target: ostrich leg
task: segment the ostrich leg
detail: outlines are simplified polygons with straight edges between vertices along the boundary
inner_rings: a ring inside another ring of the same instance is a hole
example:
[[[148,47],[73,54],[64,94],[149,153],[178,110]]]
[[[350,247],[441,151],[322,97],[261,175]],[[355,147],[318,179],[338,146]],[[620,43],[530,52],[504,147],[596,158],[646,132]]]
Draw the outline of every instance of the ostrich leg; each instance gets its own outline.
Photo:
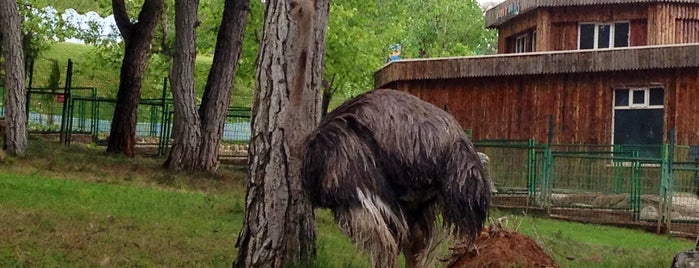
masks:
[[[434,259],[430,257],[430,252],[435,246],[435,209],[433,204],[426,204],[417,209],[410,210],[407,214],[407,220],[409,227],[409,233],[402,245],[401,249],[405,256],[405,268],[415,268],[434,267]]]
[[[370,209],[362,207],[354,207],[347,209],[339,209],[335,211],[335,218],[340,228],[345,234],[349,236],[355,245],[369,253],[371,257],[372,267],[377,268],[398,268],[397,260],[399,253],[398,243],[396,238],[386,222],[382,219],[381,215],[377,215]]]

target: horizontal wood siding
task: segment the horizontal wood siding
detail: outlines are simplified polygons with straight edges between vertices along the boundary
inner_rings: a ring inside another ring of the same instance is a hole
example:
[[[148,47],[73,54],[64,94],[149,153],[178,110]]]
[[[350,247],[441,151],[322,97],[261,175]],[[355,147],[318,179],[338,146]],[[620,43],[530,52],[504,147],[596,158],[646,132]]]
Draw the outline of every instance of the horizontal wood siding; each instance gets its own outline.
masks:
[[[699,97],[698,67],[645,71],[630,71],[594,73],[558,74],[431,80],[411,81],[403,81],[396,83],[396,89],[411,93],[442,108],[448,106],[450,111],[464,128],[472,128],[474,139],[524,139],[533,137],[539,142],[545,142],[547,138],[549,117],[553,116],[555,120],[555,143],[579,143],[608,144],[612,142],[612,129],[613,89],[617,87],[663,85],[666,91],[665,133],[673,124],[677,129],[677,142],[683,144],[699,144],[699,106],[695,104]]]

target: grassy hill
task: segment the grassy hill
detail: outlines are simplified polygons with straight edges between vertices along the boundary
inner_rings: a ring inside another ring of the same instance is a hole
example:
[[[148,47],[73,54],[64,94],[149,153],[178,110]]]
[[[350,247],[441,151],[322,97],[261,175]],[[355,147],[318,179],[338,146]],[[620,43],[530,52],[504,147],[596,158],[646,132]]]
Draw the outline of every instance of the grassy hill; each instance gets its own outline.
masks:
[[[118,89],[121,55],[115,55],[107,62],[99,58],[97,54],[106,53],[95,47],[87,45],[68,43],[55,43],[36,60],[34,69],[32,87],[48,87],[53,62],[57,61],[61,73],[59,86],[63,87],[65,82],[67,63],[70,58],[73,62],[73,71],[72,83],[73,87],[96,87],[99,97],[115,98]],[[142,98],[157,98],[161,96],[163,88],[163,78],[168,74],[162,66],[166,64],[162,58],[151,58],[150,65],[144,76],[142,91]],[[232,105],[248,107],[252,105],[253,90],[250,81],[240,81],[239,77],[236,81],[236,86],[232,100]],[[197,56],[195,70],[195,84],[200,97],[212,62],[212,56]]]

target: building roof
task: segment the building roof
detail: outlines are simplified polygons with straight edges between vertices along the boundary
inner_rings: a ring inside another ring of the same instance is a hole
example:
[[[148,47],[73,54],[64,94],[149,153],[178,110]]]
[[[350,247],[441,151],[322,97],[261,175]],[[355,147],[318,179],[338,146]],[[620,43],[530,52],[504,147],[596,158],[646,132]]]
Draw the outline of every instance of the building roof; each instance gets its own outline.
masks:
[[[589,50],[555,51],[528,53],[505,54],[482,56],[401,60],[393,61],[385,65],[375,73],[375,87],[380,88],[397,81],[484,77],[570,73],[600,72],[634,70],[642,70],[674,68],[699,67],[699,43],[685,44]]]
[[[540,7],[553,7],[576,6],[592,5],[615,4],[629,4],[652,3],[688,3],[699,4],[699,0],[507,0],[492,8],[486,11],[485,18],[486,26],[490,28],[496,27],[517,16],[528,12]]]

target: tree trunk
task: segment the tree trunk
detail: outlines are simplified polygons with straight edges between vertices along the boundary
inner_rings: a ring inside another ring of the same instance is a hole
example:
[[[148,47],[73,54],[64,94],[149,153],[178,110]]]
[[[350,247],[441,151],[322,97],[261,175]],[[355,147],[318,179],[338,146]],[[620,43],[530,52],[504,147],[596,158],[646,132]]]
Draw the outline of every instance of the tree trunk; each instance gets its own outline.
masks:
[[[136,133],[137,113],[137,108],[140,101],[140,93],[143,74],[147,65],[149,50],[160,13],[162,9],[163,0],[146,0],[139,14],[138,22],[134,24],[130,20],[126,11],[124,0],[113,0],[112,4],[116,23],[125,42],[125,53],[121,68],[119,89],[117,95],[117,101],[113,117],[107,149],[108,152],[121,153],[133,158]]]
[[[28,138],[26,108],[25,70],[24,57],[22,46],[22,40],[21,21],[18,8],[16,1],[6,0],[8,1],[0,1],[0,21],[1,27],[5,61],[5,83],[6,95],[5,102],[6,112],[5,143],[4,147],[8,150],[9,154],[16,156],[25,156],[28,148]]]
[[[199,155],[199,168],[204,171],[215,172],[218,167],[219,146],[224,129],[233,88],[235,75],[243,44],[243,40],[249,9],[250,0],[225,0],[222,22],[217,37],[217,41],[212,65],[208,78],[199,112],[202,120],[202,140]]]
[[[186,170],[191,171],[195,169],[201,136],[201,124],[196,105],[196,94],[194,86],[194,67],[196,55],[196,33],[198,0],[176,0],[175,5],[175,34],[174,57],[170,77],[172,85],[174,114],[173,131],[174,140],[170,154],[165,163],[165,167],[176,170]]]
[[[247,186],[246,205],[244,224],[237,242],[238,256],[234,267],[283,267],[306,262],[315,255],[315,223],[313,209],[300,181],[300,144],[318,123],[320,112],[320,90],[325,39],[330,1],[296,0],[271,0],[266,3],[264,34],[258,58],[257,81],[253,108],[252,133],[249,152],[250,176]]]

